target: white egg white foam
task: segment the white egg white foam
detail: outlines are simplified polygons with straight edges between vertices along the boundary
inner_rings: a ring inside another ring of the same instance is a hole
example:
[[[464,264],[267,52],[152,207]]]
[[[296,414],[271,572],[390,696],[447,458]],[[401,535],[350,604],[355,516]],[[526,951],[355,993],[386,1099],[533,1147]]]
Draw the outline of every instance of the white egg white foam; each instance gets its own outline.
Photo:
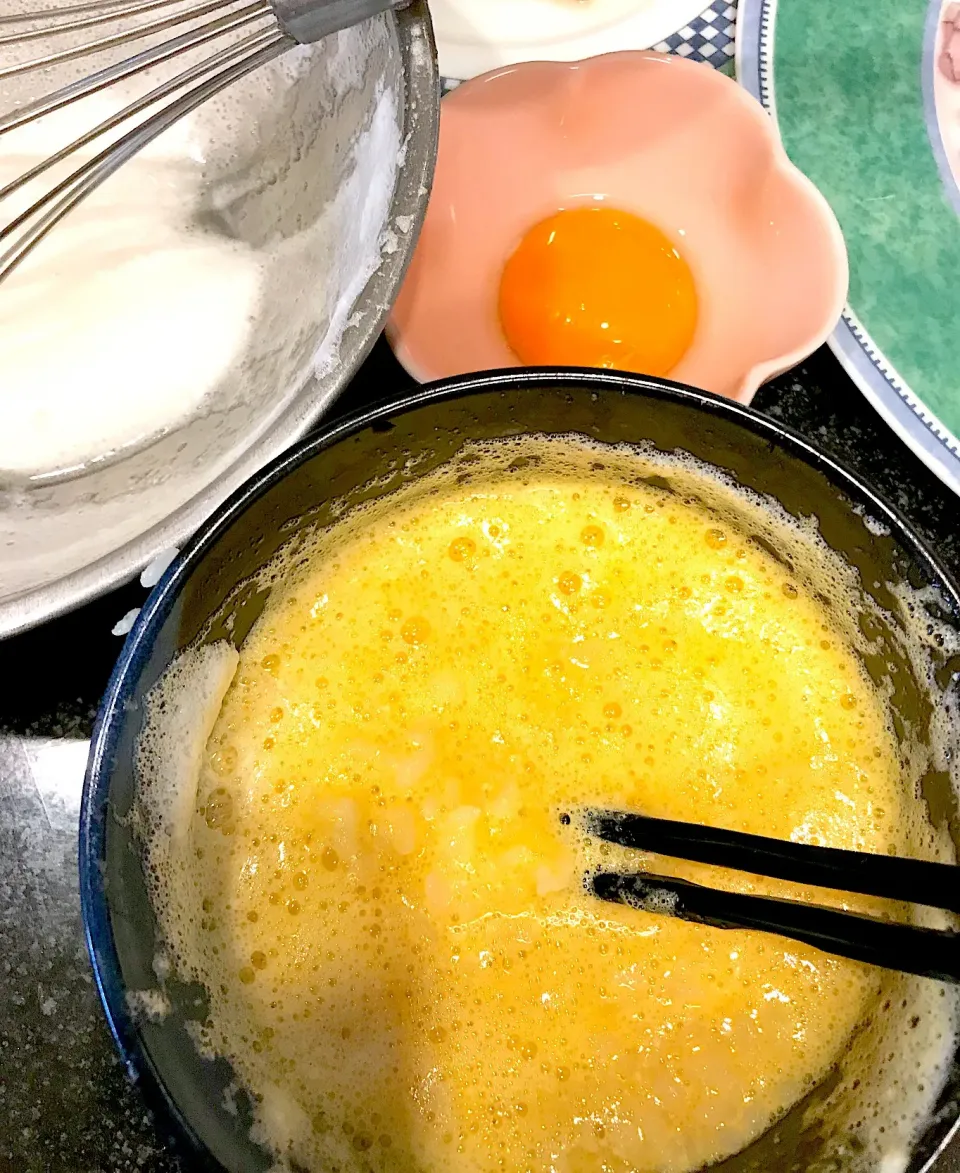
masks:
[[[381,260],[381,238],[395,185],[400,145],[397,95],[382,84],[371,91],[366,66],[388,34],[384,21],[374,21],[315,46],[296,48],[246,76],[167,129],[81,202],[0,286],[0,477],[76,472],[207,414],[258,399],[260,419],[243,429],[248,444],[311,375],[329,372],[355,300]],[[208,46],[102,90],[0,138],[0,188],[126,106],[130,101],[212,52]],[[1,226],[135,124],[134,119],[80,149],[66,161],[0,201]],[[109,62],[109,56],[0,81],[0,111],[15,107]],[[365,91],[370,113],[359,136],[338,141],[338,109]],[[49,39],[11,47],[11,59],[33,57],[51,48]],[[137,44],[138,49],[193,26],[189,22]],[[0,18],[23,9],[13,0],[0,0]]]

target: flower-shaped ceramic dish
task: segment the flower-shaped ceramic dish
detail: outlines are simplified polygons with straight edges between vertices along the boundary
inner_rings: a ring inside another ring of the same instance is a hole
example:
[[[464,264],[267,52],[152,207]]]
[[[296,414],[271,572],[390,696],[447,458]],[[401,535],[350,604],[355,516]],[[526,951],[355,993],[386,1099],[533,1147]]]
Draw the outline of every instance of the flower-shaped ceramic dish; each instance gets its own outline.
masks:
[[[846,254],[837,220],[818,190],[788,161],[770,119],[752,97],[713,68],[650,52],[622,52],[571,63],[528,63],[487,74],[457,88],[441,104],[440,146],[435,182],[420,240],[387,330],[398,360],[421,382],[475,370],[522,365],[505,340],[497,312],[501,269],[530,226],[559,210],[579,206],[608,206],[645,218],[672,240],[692,270],[700,311],[692,343],[669,377],[747,403],[761,383],[795,364],[823,343],[838,320],[848,288]]]

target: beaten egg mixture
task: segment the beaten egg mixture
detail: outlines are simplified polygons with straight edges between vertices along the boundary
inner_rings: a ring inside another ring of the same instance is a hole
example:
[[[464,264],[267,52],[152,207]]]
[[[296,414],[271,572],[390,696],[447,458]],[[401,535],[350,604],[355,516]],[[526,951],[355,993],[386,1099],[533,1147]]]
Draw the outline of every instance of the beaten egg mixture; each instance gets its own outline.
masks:
[[[817,1083],[835,1061],[878,988],[878,972],[769,935],[713,930],[598,901],[583,889],[584,868],[611,861],[703,879],[707,870],[582,842],[559,815],[595,803],[808,842],[879,852],[903,850],[906,820],[897,753],[881,701],[814,596],[760,546],[692,500],[596,462],[596,450],[566,443],[564,460],[538,462],[534,441],[515,442],[513,472],[446,479],[442,470],[388,510],[352,513],[318,537],[308,567],[279,578],[242,654],[208,744],[176,884],[195,897],[196,921],[180,923],[174,953],[211,991],[204,1045],[229,1057],[256,1098],[264,1136],[309,1170],[481,1173],[682,1173],[739,1151]],[[717,873],[709,881],[787,893],[786,886]]]

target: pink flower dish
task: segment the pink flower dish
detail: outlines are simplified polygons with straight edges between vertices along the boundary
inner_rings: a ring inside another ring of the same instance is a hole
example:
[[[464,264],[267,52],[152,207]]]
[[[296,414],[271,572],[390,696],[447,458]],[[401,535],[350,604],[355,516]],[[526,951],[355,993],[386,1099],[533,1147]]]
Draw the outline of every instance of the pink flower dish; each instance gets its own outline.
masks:
[[[661,231],[690,267],[696,291],[698,318],[689,347],[667,374],[672,379],[748,403],[761,383],[796,364],[824,342],[838,321],[846,296],[848,270],[843,237],[831,209],[812,183],[788,160],[772,122],[750,95],[712,67],[650,52],[621,52],[572,63],[533,62],[506,68],[464,83],[442,101],[437,173],[422,233],[387,329],[396,357],[417,380],[426,381],[470,371],[523,365],[507,343],[499,317],[499,287],[504,266],[531,226],[563,209],[604,206],[644,218]]]

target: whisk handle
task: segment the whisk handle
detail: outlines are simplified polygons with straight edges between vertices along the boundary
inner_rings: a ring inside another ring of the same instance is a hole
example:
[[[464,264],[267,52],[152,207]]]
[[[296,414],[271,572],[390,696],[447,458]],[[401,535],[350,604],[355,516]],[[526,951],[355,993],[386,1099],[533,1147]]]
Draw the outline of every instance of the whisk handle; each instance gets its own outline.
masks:
[[[282,31],[301,44],[313,43],[332,33],[345,29],[379,13],[406,6],[411,0],[271,0],[271,4]]]

